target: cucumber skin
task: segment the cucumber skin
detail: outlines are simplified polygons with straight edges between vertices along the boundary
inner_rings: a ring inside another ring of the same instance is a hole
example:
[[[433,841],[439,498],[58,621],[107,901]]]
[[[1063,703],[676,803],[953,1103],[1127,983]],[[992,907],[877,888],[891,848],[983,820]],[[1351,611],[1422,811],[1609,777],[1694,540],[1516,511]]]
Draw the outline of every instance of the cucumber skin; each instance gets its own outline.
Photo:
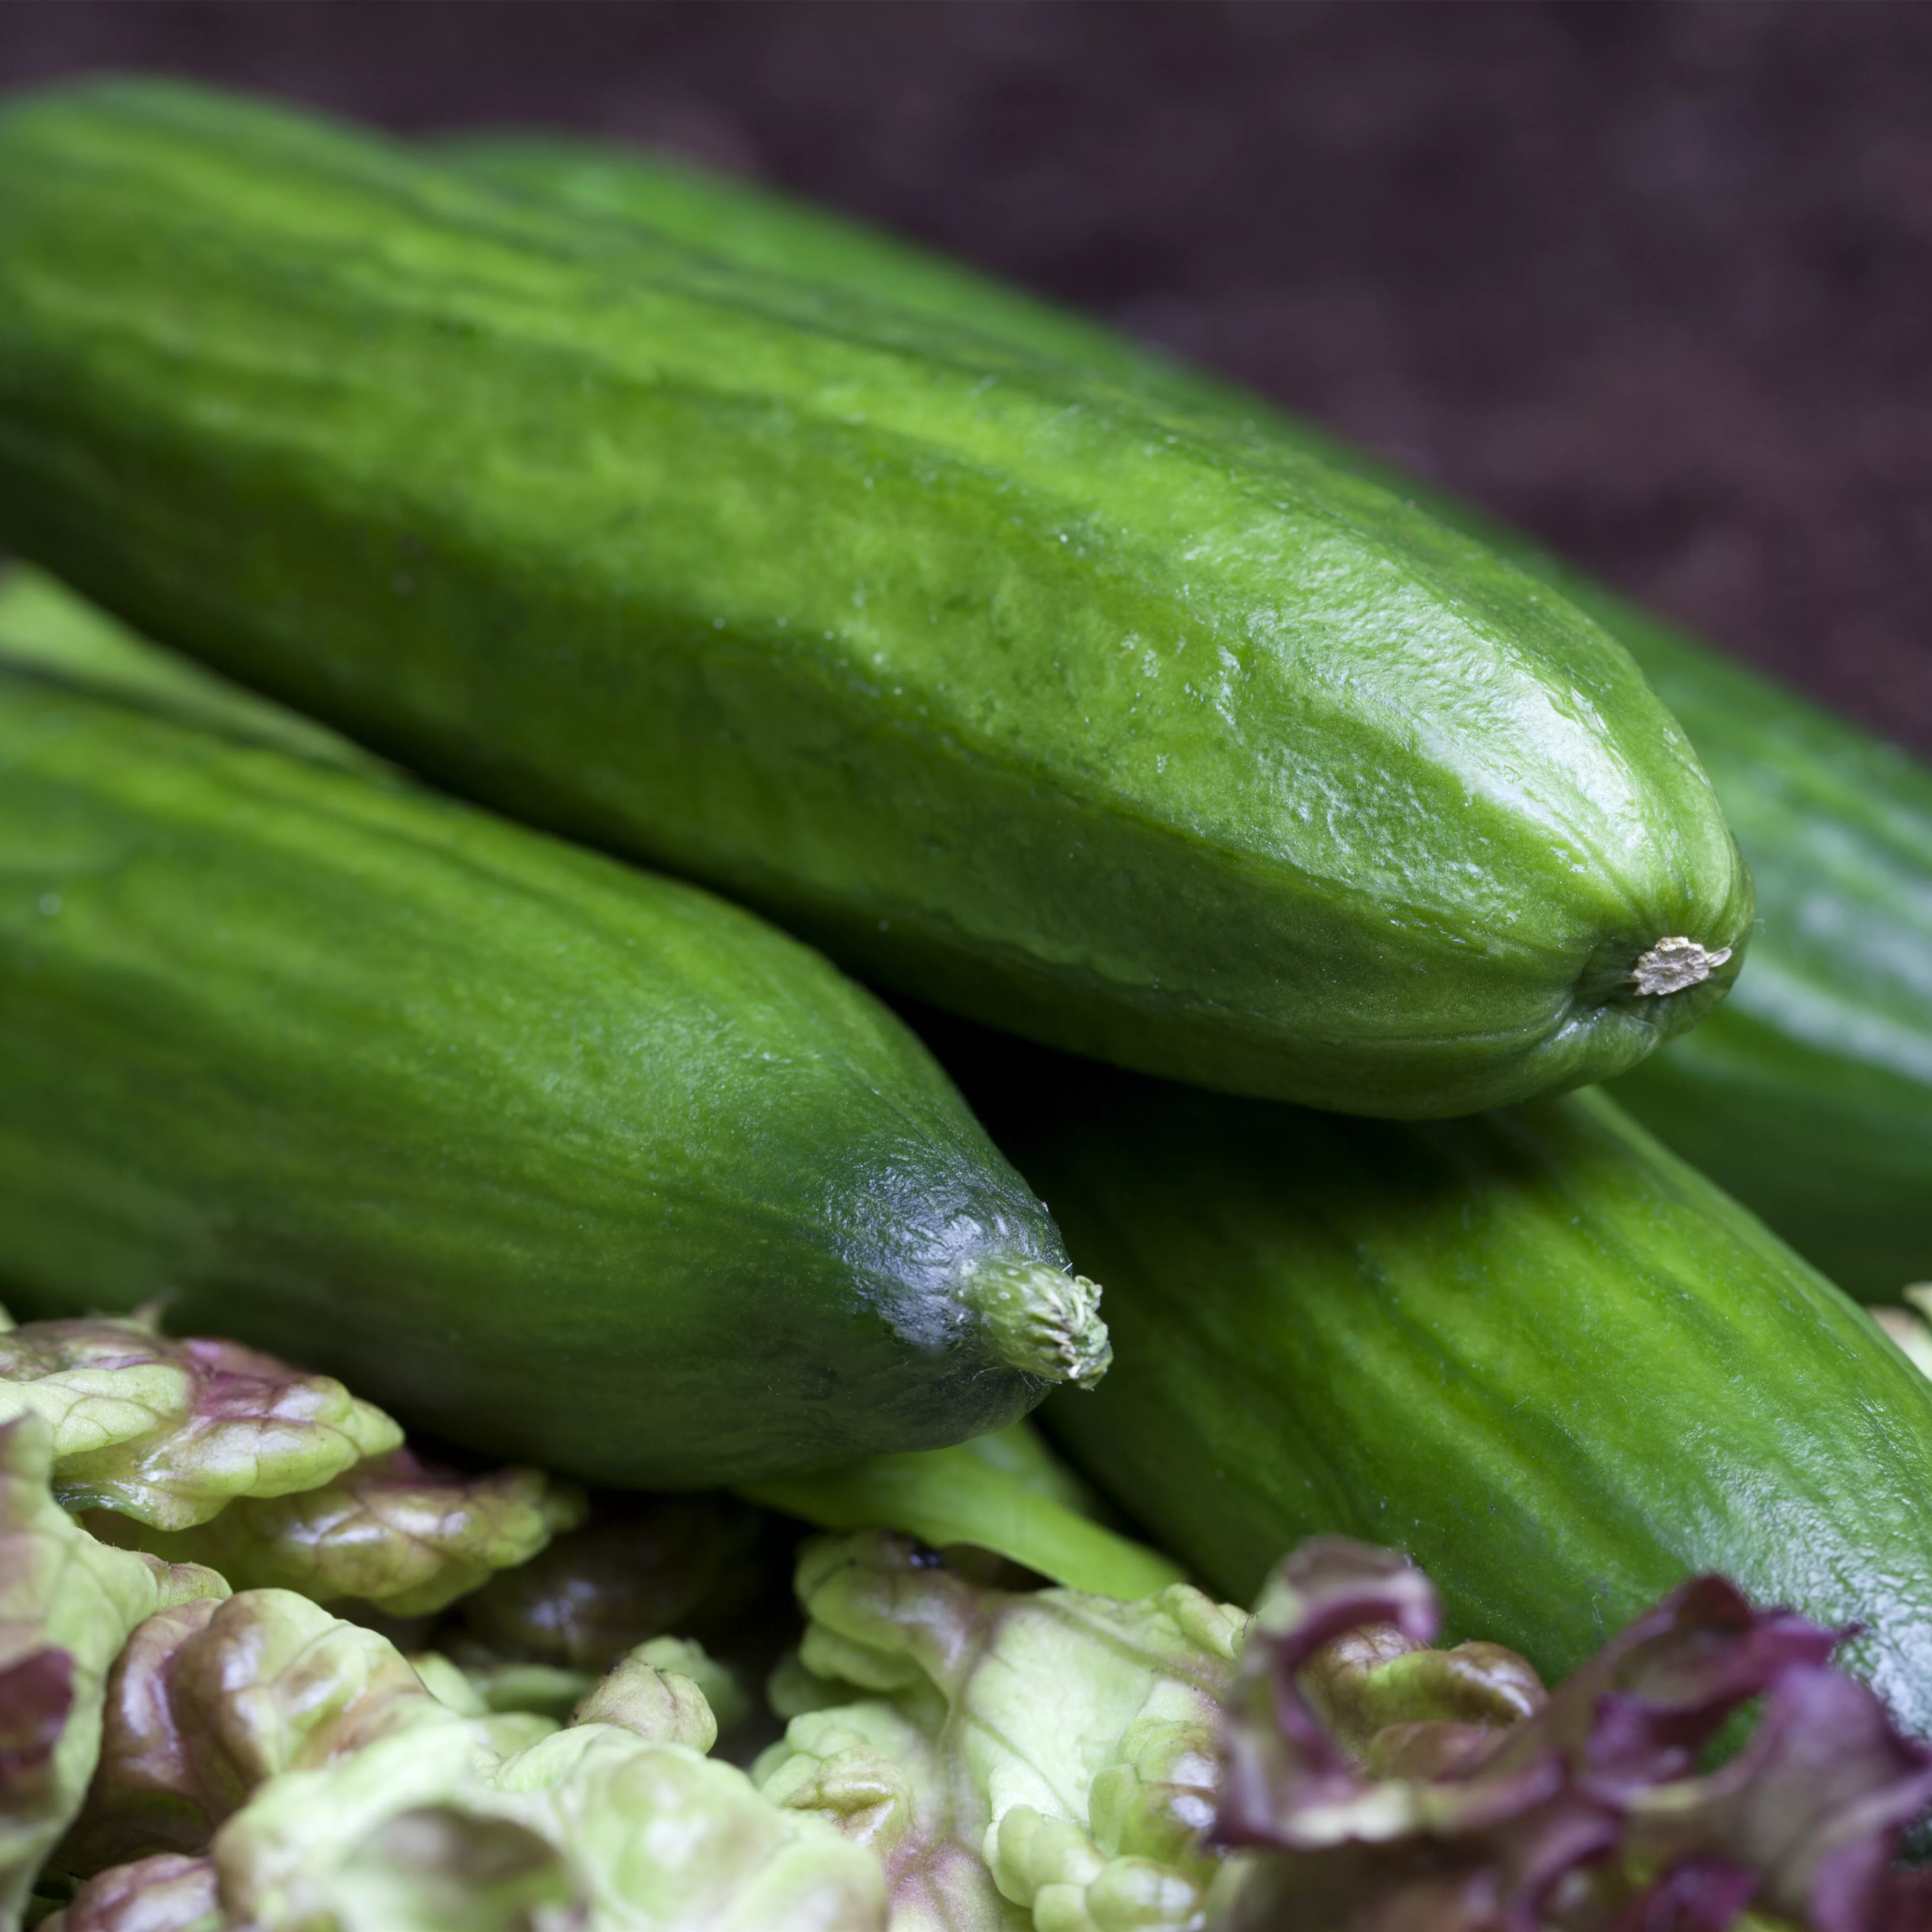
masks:
[[[1078,1267],[1104,1270],[1116,1366],[1094,1394],[1048,1401],[1040,1418],[1084,1472],[1222,1594],[1246,1600],[1281,1553],[1305,1535],[1343,1533],[1403,1550],[1435,1579],[1456,1634],[1509,1644],[1553,1682],[1688,1574],[1718,1570],[1760,1601],[1868,1631],[1846,1654],[1916,1735],[1932,1735],[1932,1388],[1871,1320],[1750,1215],[1627,1118],[1600,1090],[1455,1122],[1388,1124],[1237,1100],[1094,1070],[1027,1066],[1001,1099],[982,1048],[971,1095],[1058,1217]]]
[[[1592,586],[1569,591],[1625,642],[1700,748],[1758,883],[1760,925],[1752,963],[1712,1028],[1679,1040],[1611,1084],[1618,1102],[1752,1210],[1849,1292],[1868,1300],[1896,1301],[1905,1285],[1932,1278],[1932,772],[1904,751],[1817,709]]]
[[[555,137],[495,135],[445,140],[438,152],[479,176],[591,213],[628,219],[738,260],[823,280],[965,323],[1038,352],[1084,362],[1166,401],[1193,423],[1218,412],[1232,434],[1306,451],[1395,490],[1552,585],[1626,647],[1689,736],[1753,872],[1759,918],[1748,972],[1715,1012],[1613,1084],[1620,1104],[1739,1199],[1850,1293],[1893,1300],[1904,1283],[1932,1278],[1932,772],[1910,756],[1654,618],[1567,567],[1530,539],[1263,403],[1139,349],[1102,328],[923,251],[754,187],[652,156]]]
[[[1670,933],[1739,947],[1749,924],[1749,881],[1688,747],[1623,653],[1540,586],[1376,489],[1318,465],[1249,464],[1097,375],[854,298],[695,257],[618,223],[542,210],[368,140],[181,89],[122,82],[16,104],[0,118],[0,522],[10,540],[139,626],[514,814],[722,884],[882,982],[1072,1048],[1220,1085],[1391,1114],[1448,1113],[1619,1071],[1721,998],[1738,958],[1700,988],[1658,1000],[1627,990],[1636,954]]]
[[[171,1329],[234,1336],[338,1374],[411,1423],[466,1446],[620,1486],[704,1487],[956,1441],[1013,1420],[1046,1386],[990,1358],[952,1286],[963,1260],[1065,1260],[1052,1222],[902,1023],[803,946],[695,888],[654,878],[398,782],[264,745],[241,713],[226,734],[98,697],[44,665],[37,674],[0,667],[0,1222],[8,1231],[0,1288],[16,1315],[41,1316],[164,1300]]]

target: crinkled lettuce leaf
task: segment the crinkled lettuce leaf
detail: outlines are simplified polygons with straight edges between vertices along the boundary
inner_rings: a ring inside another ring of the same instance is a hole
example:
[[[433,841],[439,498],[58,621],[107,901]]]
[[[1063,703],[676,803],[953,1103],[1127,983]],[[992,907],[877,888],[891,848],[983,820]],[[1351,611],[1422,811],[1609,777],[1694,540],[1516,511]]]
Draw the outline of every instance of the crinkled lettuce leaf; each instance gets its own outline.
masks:
[[[226,1923],[217,1895],[213,1861],[174,1854],[159,1854],[112,1869],[84,1886],[63,1912],[44,1922],[40,1932],[223,1932]]]
[[[380,1738],[323,1766],[275,1776],[221,1827],[206,1857],[116,1868],[86,1886],[54,1927],[58,1932],[884,1932],[884,1888],[877,1862],[818,1819],[767,1802],[742,1773],[677,1743],[653,1741],[610,1724],[583,1724],[506,1750],[500,1724],[446,1715],[443,1720]],[[156,1881],[178,1918],[136,1916],[139,1886]]]
[[[172,1604],[227,1594],[224,1581],[206,1570],[170,1566],[148,1556],[104,1546],[87,1535],[53,1496],[53,1431],[31,1412],[0,1423],[0,1926],[16,1924],[42,1860],[80,1808],[99,1753],[104,1678],[130,1633],[146,1618]]]
[[[753,1775],[776,1802],[821,1813],[883,1856],[892,1896],[894,1932],[970,1932],[1034,1926],[1045,1932],[1198,1927],[1217,1857],[1201,1840],[1214,1814],[1220,1699],[1232,1683],[1246,1616],[1178,1582],[1132,1602],[1060,1588],[1013,1593],[976,1586],[905,1538],[873,1532],[814,1540],[801,1555],[797,1591],[809,1618],[800,1660],[824,1688],[824,1703],[793,1718],[784,1742],[761,1757]]]
[[[394,1732],[450,1718],[404,1657],[377,1633],[338,1619],[298,1594],[269,1588],[181,1604],[148,1618],[132,1634],[108,1676],[100,1758],[82,1810],[56,1856],[61,1869],[84,1876],[151,1853],[203,1852],[214,1829],[271,1778],[286,1770],[326,1763]]]
[[[176,1606],[149,1617],[134,1631],[108,1675],[99,1760],[81,1814],[57,1850],[56,1867],[82,1876],[162,1852],[188,1856],[206,1851],[215,1830],[276,1776],[334,1762],[391,1736],[471,1718],[489,1720],[476,1730],[504,1751],[534,1742],[556,1727],[553,1719],[527,1712],[494,1713],[452,1663],[434,1653],[415,1664],[376,1630],[340,1619],[296,1592],[266,1588]],[[698,1646],[658,1639],[622,1660],[606,1678],[579,1685],[573,1724],[611,1724],[646,1738],[708,1750],[718,1726],[700,1678],[730,1683]]]
[[[718,1736],[719,1724],[704,1691],[693,1678],[673,1667],[664,1667],[635,1652],[615,1666],[573,1708],[572,1724],[606,1724],[619,1726],[649,1741],[678,1743],[702,1754],[709,1752]]]
[[[29,1323],[0,1334],[0,1418],[32,1412],[48,1424],[53,1445],[55,1494],[69,1510],[104,1509],[160,1530],[177,1531],[207,1522],[238,1497],[278,1497],[317,1487],[368,1457],[395,1449],[402,1432],[390,1418],[329,1377],[300,1372],[272,1357],[235,1343],[203,1338],[173,1340],[140,1318],[100,1318]]]
[[[586,1502],[577,1486],[521,1466],[472,1475],[433,1466],[405,1447],[369,1458],[298,1494],[242,1498],[196,1527],[167,1534],[104,1514],[90,1514],[88,1525],[104,1539],[218,1568],[238,1589],[289,1588],[322,1604],[358,1600],[391,1616],[417,1616],[441,1610],[503,1570],[530,1562],[560,1532],[583,1520]]]
[[[583,1696],[568,1731],[531,1714],[464,1715],[469,1686],[440,1658],[441,1694],[377,1632],[341,1621],[293,1592],[264,1589],[163,1610],[136,1629],[110,1675],[104,1748],[83,1812],[56,1854],[60,1869],[88,1877],[58,1923],[68,1932],[248,1932],[470,1928],[822,1926],[826,1932],[884,1927],[884,1882],[874,1860],[821,1822],[763,1799],[742,1773],[703,1756],[718,1726],[699,1679],[730,1684],[698,1646],[662,1638],[640,1647]]]
[[[1750,1922],[1802,1925],[1818,1932],[1890,1932],[1932,1922],[1928,1878],[1892,1866],[1900,1834],[1932,1799],[1932,1752],[1897,1735],[1870,1689],[1830,1667],[1840,1637],[1784,1610],[1756,1611],[1721,1578],[1688,1582],[1549,1693],[1522,1658],[1492,1645],[1430,1648],[1439,1613],[1427,1579],[1392,1553],[1330,1538],[1304,1545],[1282,1565],[1263,1601],[1231,1702],[1217,1829],[1222,1842],[1257,1850],[1226,1869],[1214,1894],[1226,1932],[1719,1932]],[[1725,1727],[1755,1701],[1760,1712],[1741,1749],[1707,1762]]]
[[[562,1721],[594,1687],[597,1674],[547,1664],[516,1662],[459,1663],[441,1651],[415,1653],[410,1660],[434,1696],[460,1715],[476,1717],[503,1712],[530,1712]]]
[[[1166,1558],[1094,1521],[1094,1502],[1076,1478],[1060,1465],[1030,1424],[1023,1420],[1005,1430],[947,1448],[873,1456],[828,1472],[769,1480],[740,1490],[748,1499],[830,1530],[882,1528],[914,1535],[936,1550],[962,1545],[989,1550],[1052,1581],[1094,1594],[1136,1599],[1184,1580],[1184,1573]]]

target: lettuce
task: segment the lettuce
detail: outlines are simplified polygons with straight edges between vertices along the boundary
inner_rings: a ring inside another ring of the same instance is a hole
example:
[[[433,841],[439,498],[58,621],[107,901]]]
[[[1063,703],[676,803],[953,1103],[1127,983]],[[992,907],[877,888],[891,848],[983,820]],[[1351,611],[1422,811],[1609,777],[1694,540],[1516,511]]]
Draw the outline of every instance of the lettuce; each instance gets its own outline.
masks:
[[[822,1814],[881,1856],[892,1893],[895,1932],[976,1932],[1034,1925],[1042,1932],[1100,1932],[1197,1926],[1218,1857],[1201,1839],[1214,1814],[1220,1697],[1230,1685],[1246,1617],[1181,1583],[1130,1603],[1057,1588],[1016,1594],[975,1586],[904,1538],[877,1532],[815,1540],[802,1554],[796,1587],[809,1621],[800,1656],[824,1701],[793,1718],[784,1738],[754,1766],[754,1778],[776,1803]]]
[[[105,1539],[218,1568],[238,1589],[290,1588],[321,1604],[358,1600],[392,1617],[434,1613],[477,1588],[497,1573],[530,1562],[559,1533],[582,1521],[586,1502],[576,1486],[520,1466],[470,1475],[433,1466],[405,1447],[371,1457],[300,1493],[235,1500],[212,1520],[170,1534],[100,1513],[88,1514],[88,1526]]]
[[[54,1433],[41,1416],[29,1412],[0,1424],[0,1926],[17,1924],[41,1862],[80,1807],[99,1753],[104,1678],[129,1634],[145,1619],[172,1605],[226,1594],[226,1585],[208,1570],[172,1567],[147,1556],[102,1546],[87,1535],[53,1498]]]
[[[1224,1873],[1213,1894],[1226,1932],[1724,1932],[1746,1911],[1820,1932],[1879,1932],[1932,1922],[1932,1882],[1891,1864],[1901,1831],[1932,1801],[1932,1752],[1895,1734],[1870,1690],[1829,1666],[1840,1638],[1785,1610],[1756,1611],[1721,1578],[1688,1582],[1549,1693],[1522,1658],[1492,1645],[1430,1648],[1440,1617],[1428,1580],[1392,1553],[1330,1538],[1304,1545],[1280,1570],[1260,1610],[1232,1700],[1216,1832],[1222,1844],[1253,1850]],[[1742,1745],[1724,1758],[1725,1726],[1757,1711]]]
[[[660,1927],[884,1932],[884,1886],[876,1862],[818,1820],[770,1804],[738,1770],[701,1754],[717,1726],[699,1683],[674,1666],[714,1672],[697,1648],[663,1640],[628,1658],[585,1696],[568,1730],[533,1714],[463,1715],[376,1632],[341,1622],[292,1592],[268,1590],[164,1610],[140,1625],[113,1670],[105,1748],[82,1816],[60,1850],[62,1868],[91,1875],[53,1924],[62,1932],[393,1932]]]
[[[392,1420],[328,1377],[307,1374],[239,1344],[206,1339],[169,1340],[144,1319],[101,1318],[32,1323],[0,1333],[0,1420],[29,1412],[42,1418],[52,1432],[54,1492],[68,1510],[106,1509],[161,1531],[181,1530],[208,1521],[236,1497],[277,1497],[316,1487],[368,1457],[397,1448],[402,1432]]]
[[[449,1714],[406,1660],[377,1633],[340,1620],[294,1592],[262,1590],[180,1605],[150,1617],[135,1630],[109,1675],[100,1759],[81,1816],[60,1847],[56,1862],[67,1870],[85,1875],[148,1853],[205,1851],[214,1830],[268,1779],[286,1770],[327,1763],[396,1732],[448,1720]]]
[[[608,1724],[572,1727],[506,1753],[500,1730],[453,1716],[380,1739],[326,1766],[274,1777],[223,1826],[203,1858],[157,1858],[116,1868],[85,1886],[51,1931],[56,1932],[510,1932],[550,1925],[580,1932],[884,1932],[884,1888],[874,1858],[819,1820],[765,1802],[742,1772],[676,1743],[653,1742]],[[148,1909],[145,1894],[157,1885],[172,1918]]]

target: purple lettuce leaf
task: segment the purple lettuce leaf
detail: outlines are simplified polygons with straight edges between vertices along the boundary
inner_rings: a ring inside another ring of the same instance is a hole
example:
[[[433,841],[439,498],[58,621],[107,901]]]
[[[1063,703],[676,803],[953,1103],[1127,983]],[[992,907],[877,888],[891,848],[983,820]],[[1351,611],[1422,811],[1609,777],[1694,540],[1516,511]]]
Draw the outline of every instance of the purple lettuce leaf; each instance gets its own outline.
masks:
[[[1228,1702],[1217,1838],[1249,1852],[1226,1872],[1215,1898],[1228,1932],[1722,1932],[1742,1920],[1805,1925],[1815,1932],[1898,1932],[1932,1921],[1924,1880],[1892,1864],[1902,1830],[1932,1802],[1932,1753],[1896,1733],[1874,1694],[1828,1661],[1842,1638],[1785,1610],[1757,1611],[1721,1578],[1694,1578],[1622,1633],[1551,1694],[1515,1654],[1481,1643],[1430,1649],[1440,1617],[1427,1580],[1390,1552],[1327,1539],[1294,1552],[1270,1586]],[[1744,1746],[1714,1770],[1701,1762],[1729,1719],[1756,1700],[1762,1710]]]

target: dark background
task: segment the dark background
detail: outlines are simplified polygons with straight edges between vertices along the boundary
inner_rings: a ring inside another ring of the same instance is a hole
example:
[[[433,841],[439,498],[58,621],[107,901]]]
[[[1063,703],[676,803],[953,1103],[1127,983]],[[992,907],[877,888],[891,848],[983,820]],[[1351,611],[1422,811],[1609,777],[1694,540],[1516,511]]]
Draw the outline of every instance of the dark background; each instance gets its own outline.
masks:
[[[1728,0],[1311,0],[1311,4],[976,0],[574,4],[572,1],[46,0],[0,6],[0,88],[108,64],[170,70],[277,92],[405,130],[513,118],[656,142],[835,202],[1092,310],[1254,386],[1532,529],[1622,587],[1895,736],[1932,748],[1932,5]]]

